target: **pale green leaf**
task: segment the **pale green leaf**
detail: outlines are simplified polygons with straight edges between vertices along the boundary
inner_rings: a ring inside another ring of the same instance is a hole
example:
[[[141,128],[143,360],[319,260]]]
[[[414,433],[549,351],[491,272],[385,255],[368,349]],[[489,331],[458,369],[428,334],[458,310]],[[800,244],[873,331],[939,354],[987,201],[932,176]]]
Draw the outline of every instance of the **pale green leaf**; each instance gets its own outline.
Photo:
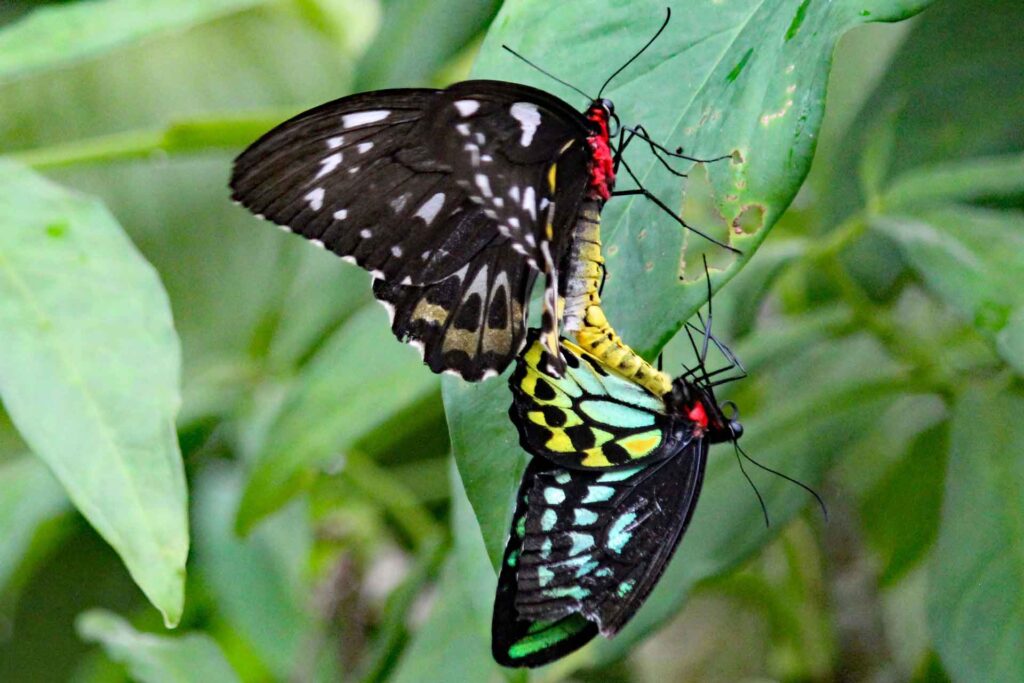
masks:
[[[143,683],[232,683],[240,680],[228,663],[216,642],[204,634],[196,633],[173,637],[168,637],[139,632],[119,616],[104,610],[91,610],[80,615],[76,621],[76,628],[83,639],[100,643],[111,658],[126,665],[133,679]]]
[[[123,45],[141,40],[169,31],[179,30],[266,2],[266,0],[95,0],[91,2],[71,3],[41,8],[0,32],[0,82],[47,69],[62,67],[103,53]]]
[[[0,162],[0,347],[0,395],[10,416],[33,452],[47,463],[80,511],[120,555],[136,582],[171,625],[177,622],[183,605],[184,565],[188,550],[186,487],[175,427],[179,403],[180,350],[167,298],[155,271],[142,259],[113,217],[99,201],[67,191],[16,165]]]

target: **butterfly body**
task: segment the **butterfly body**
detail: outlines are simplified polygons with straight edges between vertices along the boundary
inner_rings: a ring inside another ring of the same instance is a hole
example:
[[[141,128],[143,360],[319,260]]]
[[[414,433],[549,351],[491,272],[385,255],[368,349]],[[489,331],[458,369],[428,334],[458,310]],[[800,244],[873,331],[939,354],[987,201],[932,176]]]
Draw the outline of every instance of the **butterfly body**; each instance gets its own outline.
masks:
[[[495,659],[505,666],[539,666],[579,648],[598,633],[611,637],[636,613],[657,583],[687,528],[701,490],[709,444],[738,439],[743,428],[724,414],[707,378],[685,375],[674,380],[665,394],[657,395],[604,365],[599,358],[564,338],[560,343],[567,370],[561,379],[546,373],[543,356],[548,351],[533,337],[510,380],[514,398],[509,414],[518,428],[522,447],[533,456],[518,491],[512,526],[501,567],[492,628],[492,648]]]

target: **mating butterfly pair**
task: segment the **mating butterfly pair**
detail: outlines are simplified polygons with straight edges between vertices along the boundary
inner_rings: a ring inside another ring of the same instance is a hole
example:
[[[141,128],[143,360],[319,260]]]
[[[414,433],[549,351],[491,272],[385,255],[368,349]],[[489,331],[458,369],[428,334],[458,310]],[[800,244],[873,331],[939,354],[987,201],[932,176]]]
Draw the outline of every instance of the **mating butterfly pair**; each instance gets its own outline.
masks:
[[[419,348],[431,370],[453,372],[472,382],[500,372],[531,342],[511,380],[515,402],[511,413],[525,449],[537,456],[524,476],[515,525],[503,567],[495,609],[494,654],[506,666],[538,665],[578,648],[598,631],[614,634],[647,597],[686,527],[699,491],[708,442],[739,437],[717,406],[707,375],[670,380],[625,346],[604,318],[599,293],[604,274],[599,231],[601,209],[613,192],[621,152],[635,135],[669,156],[640,129],[622,129],[614,148],[610,122],[617,122],[611,102],[598,96],[582,114],[548,92],[497,81],[466,81],[444,90],[406,89],[357,94],[308,110],[264,135],[237,159],[231,181],[233,197],[253,212],[372,272],[374,295],[390,310],[393,334]],[[546,276],[542,330],[527,340],[526,321],[529,295],[539,271]],[[560,329],[575,332],[578,345],[560,339]]]

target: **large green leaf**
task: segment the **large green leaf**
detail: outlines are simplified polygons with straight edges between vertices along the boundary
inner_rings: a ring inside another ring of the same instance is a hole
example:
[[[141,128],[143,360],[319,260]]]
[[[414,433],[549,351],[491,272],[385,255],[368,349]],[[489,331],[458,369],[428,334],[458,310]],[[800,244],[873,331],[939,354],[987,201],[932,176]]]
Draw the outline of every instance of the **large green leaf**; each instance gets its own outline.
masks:
[[[163,637],[137,631],[127,622],[113,613],[103,610],[92,610],[81,615],[75,624],[82,638],[100,643],[111,658],[126,665],[133,680],[143,683],[236,683],[240,679],[227,662],[216,642],[204,634],[194,633],[176,637]]]
[[[270,429],[244,493],[238,515],[238,529],[248,530],[265,515],[277,509],[310,483],[319,472],[342,465],[344,451],[364,435],[436,388],[439,381],[421,363],[415,351],[396,342],[388,326],[384,310],[372,303],[354,316],[327,342],[296,379],[280,415]]]
[[[183,606],[184,565],[188,550],[185,479],[174,425],[179,405],[180,350],[167,299],[156,273],[140,256],[102,203],[67,191],[18,166],[0,162],[0,346],[0,394],[11,417],[33,452],[47,463],[83,515],[118,552],[135,580],[171,626],[177,622]]]
[[[1024,279],[1024,218],[1018,212],[951,207],[923,212],[916,217],[881,217],[874,221],[875,227],[901,244],[906,259],[918,272],[929,288],[983,334],[992,340],[1006,361],[1020,372],[1024,372],[1024,349],[1015,342],[1018,319],[1024,309],[1024,290],[1019,286]]]
[[[40,9],[0,32],[0,82],[43,70],[65,66],[103,53],[121,45],[141,40],[170,30],[180,30],[237,11],[260,4],[267,0],[173,0],[169,1],[135,0],[105,0],[96,2],[69,4]]]
[[[0,465],[0,593],[4,590],[28,551],[41,525],[65,512],[69,507],[67,499],[59,484],[40,461],[29,457],[22,457]]]
[[[929,627],[936,647],[946,668],[957,682],[1024,680],[1024,542],[1024,460],[1019,456],[1024,448],[1024,396],[1019,387],[1008,388],[989,384],[974,387],[960,398],[954,411],[950,453],[940,533],[931,564],[928,606]]]
[[[642,123],[660,143],[706,158],[737,152],[737,158],[704,166],[712,187],[686,190],[696,198],[693,223],[745,251],[736,261],[679,228],[651,203],[641,199],[617,199],[608,205],[605,238],[609,272],[607,303],[611,319],[633,346],[650,352],[672,335],[703,302],[702,268],[699,258],[687,258],[690,267],[681,272],[680,259],[684,245],[689,253],[708,251],[713,266],[729,266],[715,278],[718,284],[733,276],[752,255],[795,194],[808,170],[821,118],[831,56],[836,41],[848,29],[868,21],[894,21],[910,15],[927,5],[929,0],[884,0],[813,3],[808,0],[748,0],[728,3],[675,2],[670,27],[648,51],[611,83],[605,94],[612,98],[624,123]],[[649,38],[664,17],[665,3],[654,0],[613,6],[597,0],[553,7],[548,3],[527,0],[505,4],[487,37],[473,75],[531,83],[564,96],[582,107],[581,99],[499,49],[505,42],[592,95],[612,72]],[[679,207],[683,186],[652,159],[633,148],[627,156],[641,181],[671,207]],[[632,184],[620,173],[621,188]]]
[[[674,3],[672,23],[653,47],[611,83],[606,93],[616,101],[618,114],[627,123],[642,122],[661,142],[707,158],[738,151],[733,160],[700,166],[690,180],[708,180],[687,194],[690,221],[743,249],[743,256],[733,259],[691,234],[686,234],[648,202],[619,199],[608,204],[605,232],[609,273],[606,295],[609,317],[630,344],[649,352],[668,340],[707,297],[697,269],[679,267],[684,245],[690,266],[699,252],[709,253],[716,287],[733,276],[749,259],[801,185],[813,153],[833,46],[843,31],[866,21],[894,21],[920,10],[927,2],[890,1],[814,3],[790,0],[750,1],[731,3]],[[474,74],[526,82],[569,96],[566,91],[501,50],[500,43],[507,43],[591,93],[653,33],[664,15],[664,3],[648,2],[612,6],[595,1],[554,6],[532,0],[506,4],[493,24]],[[505,415],[509,396],[501,379],[469,387],[447,379],[443,384],[456,458],[493,559],[504,537],[509,504],[525,460]],[[630,148],[631,164],[645,184],[671,206],[681,206],[681,185],[639,149]]]

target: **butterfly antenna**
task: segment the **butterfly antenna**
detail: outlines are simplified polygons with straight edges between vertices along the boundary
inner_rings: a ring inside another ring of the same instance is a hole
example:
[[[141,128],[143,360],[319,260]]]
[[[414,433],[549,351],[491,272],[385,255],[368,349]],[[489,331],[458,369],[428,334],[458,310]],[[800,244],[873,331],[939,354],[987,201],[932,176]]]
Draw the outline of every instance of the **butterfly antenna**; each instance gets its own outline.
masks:
[[[563,85],[586,97],[590,101],[596,100],[577,87],[545,70],[508,46],[503,43],[502,48],[509,52],[516,57],[543,74]]]
[[[653,44],[667,26],[671,17],[671,8],[666,8],[666,16],[662,25],[650,40],[624,64],[609,77],[602,86],[598,93],[597,99],[600,98],[604,90],[613,79],[625,69]]]
[[[706,255],[702,255],[703,264],[704,268],[707,287],[708,316],[704,330],[704,338],[701,357],[702,363],[705,362],[708,349],[709,340],[711,336],[712,314],[713,316],[712,305],[712,290],[709,271],[707,263]]]
[[[743,475],[754,491],[760,504],[765,521],[766,527],[770,527],[770,521],[766,505],[762,496],[751,478],[744,468],[743,461],[740,456],[741,451],[736,440],[733,440],[737,462]]]
[[[776,475],[802,488],[814,497],[822,511],[823,516],[826,522],[828,521],[828,513],[826,505],[820,495],[810,487],[803,483],[763,464],[750,457],[735,441],[734,445],[738,453],[742,455],[745,459],[763,470]]]

